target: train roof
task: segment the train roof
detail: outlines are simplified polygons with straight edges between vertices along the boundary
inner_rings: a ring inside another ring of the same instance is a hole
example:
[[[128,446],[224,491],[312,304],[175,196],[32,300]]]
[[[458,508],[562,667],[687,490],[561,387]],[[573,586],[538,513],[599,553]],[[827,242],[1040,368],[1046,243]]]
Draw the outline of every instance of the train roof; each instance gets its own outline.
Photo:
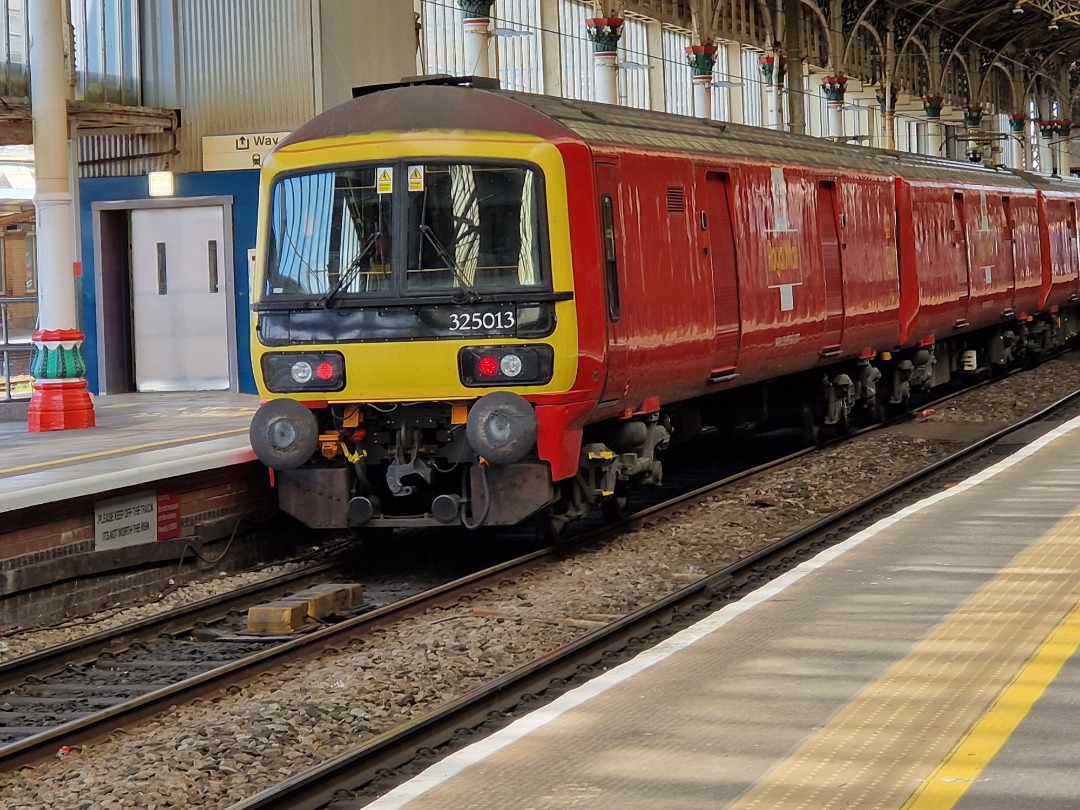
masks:
[[[945,159],[857,146],[768,129],[607,104],[500,90],[495,82],[449,77],[421,77],[398,84],[354,89],[354,98],[314,117],[281,140],[280,147],[311,140],[383,132],[417,132],[422,130],[520,132],[547,139],[577,139],[592,145],[606,144],[704,154],[772,163],[788,163],[900,176],[906,178],[1024,188],[1032,184],[1016,173]]]
[[[1018,176],[1022,177],[1027,183],[1042,191],[1061,194],[1080,195],[1080,179],[1073,176],[1044,175],[1025,172],[1017,172]]]

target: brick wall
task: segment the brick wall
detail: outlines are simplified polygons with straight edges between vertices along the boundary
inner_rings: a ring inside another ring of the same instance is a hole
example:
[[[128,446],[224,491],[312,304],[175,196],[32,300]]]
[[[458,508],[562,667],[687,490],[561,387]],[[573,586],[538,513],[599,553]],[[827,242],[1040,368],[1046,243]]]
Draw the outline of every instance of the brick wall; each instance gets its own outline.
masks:
[[[178,575],[196,575],[206,568],[193,551],[212,560],[220,555],[226,543],[235,535],[227,556],[213,570],[242,570],[255,562],[288,553],[288,543],[280,539],[279,524],[271,520],[277,513],[275,495],[270,488],[266,470],[261,464],[251,463],[160,481],[122,490],[4,514],[0,530],[0,620],[9,626],[44,623],[158,590]],[[181,537],[106,550],[94,549],[94,504],[99,501],[150,490],[180,494]]]

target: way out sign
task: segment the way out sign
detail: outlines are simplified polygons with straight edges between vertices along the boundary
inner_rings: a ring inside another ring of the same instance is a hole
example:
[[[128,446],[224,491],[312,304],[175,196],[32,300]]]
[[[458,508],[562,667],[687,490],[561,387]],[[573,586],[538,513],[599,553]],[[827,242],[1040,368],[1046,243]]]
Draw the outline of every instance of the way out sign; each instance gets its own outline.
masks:
[[[206,136],[202,137],[203,171],[213,171],[255,169],[261,168],[263,158],[288,132],[272,132],[270,133],[252,133],[218,136]]]

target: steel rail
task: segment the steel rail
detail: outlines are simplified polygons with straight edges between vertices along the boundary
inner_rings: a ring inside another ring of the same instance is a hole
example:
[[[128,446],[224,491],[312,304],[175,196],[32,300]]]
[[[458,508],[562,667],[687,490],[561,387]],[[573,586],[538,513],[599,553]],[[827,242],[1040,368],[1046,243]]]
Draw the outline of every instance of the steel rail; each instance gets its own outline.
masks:
[[[887,487],[760,549],[760,550],[602,628],[593,631],[422,716],[378,736],[333,759],[295,775],[282,782],[232,806],[229,810],[257,810],[289,806],[290,810],[315,810],[341,798],[341,791],[356,791],[372,783],[378,776],[416,759],[418,751],[446,746],[461,730],[472,730],[492,718],[492,713],[512,711],[536,693],[560,685],[596,664],[678,618],[716,602],[717,594],[744,586],[761,568],[791,560],[801,548],[830,543],[822,537],[841,525],[966,460],[1017,431],[1043,419],[1080,397],[1080,390],[1026,418],[893,483]],[[630,519],[634,525],[670,510],[671,504],[662,504]],[[699,498],[718,487],[711,485],[684,496],[685,501]]]
[[[314,581],[339,567],[339,563],[328,562],[284,574],[228,592],[79,638],[36,652],[14,658],[0,665],[0,691],[11,688],[31,676],[39,676],[57,671],[69,664],[88,664],[97,659],[103,650],[110,651],[165,634],[189,630],[195,621],[215,621],[225,618],[231,611],[251,605],[253,601],[267,594],[279,593],[293,586],[299,586]]]
[[[391,624],[416,611],[456,601],[462,593],[525,570],[537,559],[561,551],[556,547],[551,547],[483,570],[345,621],[307,634],[268,649],[223,665],[193,677],[162,688],[0,748],[0,774],[54,754],[60,744],[75,747],[152,716],[176,704],[214,693],[232,683],[250,678],[272,667],[319,654],[327,648],[343,643],[356,634]]]

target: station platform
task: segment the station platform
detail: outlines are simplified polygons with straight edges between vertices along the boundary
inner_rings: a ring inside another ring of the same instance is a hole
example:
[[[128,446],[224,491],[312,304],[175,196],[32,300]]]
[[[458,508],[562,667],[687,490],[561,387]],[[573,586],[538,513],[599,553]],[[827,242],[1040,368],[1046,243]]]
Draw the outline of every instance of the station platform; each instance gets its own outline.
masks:
[[[368,809],[593,807],[649,810],[687,808],[876,808],[952,808],[1002,810],[1080,807],[1080,740],[1074,732],[1080,685],[1080,418],[1049,431],[987,470],[883,520],[662,643],[439,762],[369,805]]]
[[[28,433],[26,421],[0,421],[0,513],[140,484],[158,477],[169,477],[255,460],[246,434],[252,417],[259,404],[259,397],[222,391],[118,394],[94,398],[96,427],[88,429]]]
[[[267,469],[257,461],[248,441],[248,427],[260,400],[257,396],[223,392],[127,393],[94,398],[96,428],[29,433],[25,420],[0,422],[0,622],[12,624],[45,623],[145,595],[209,560],[222,559],[221,568],[243,568],[257,551],[230,542],[243,524],[258,526],[277,511]],[[206,545],[230,543],[230,556],[206,553]]]

